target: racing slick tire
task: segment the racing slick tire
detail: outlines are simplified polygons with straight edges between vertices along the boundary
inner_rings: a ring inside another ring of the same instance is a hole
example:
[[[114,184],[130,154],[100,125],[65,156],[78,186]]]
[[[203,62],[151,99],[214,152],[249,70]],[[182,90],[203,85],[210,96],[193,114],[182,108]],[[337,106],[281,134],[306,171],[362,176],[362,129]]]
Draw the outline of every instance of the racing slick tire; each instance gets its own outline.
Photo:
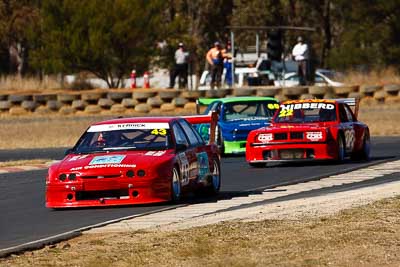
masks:
[[[208,184],[206,187],[199,188],[198,192],[196,193],[200,196],[214,196],[218,194],[220,190],[221,182],[221,180],[220,163],[218,159],[213,159],[213,170],[211,174],[211,176],[209,176],[207,180]]]
[[[213,159],[213,170],[211,178],[210,185],[208,188],[208,193],[211,195],[216,195],[219,193],[221,184],[221,180],[220,163],[217,159]]]
[[[337,158],[337,162],[343,162],[343,161],[345,157],[345,143],[344,139],[340,133],[338,136],[337,143],[338,149]]]
[[[224,140],[222,135],[222,131],[218,128],[220,127],[218,125],[216,128],[216,143],[217,145],[221,156],[225,154]]]
[[[172,170],[171,189],[171,201],[174,203],[178,202],[181,200],[182,194],[182,189],[180,173],[178,168],[176,167],[175,166]]]
[[[363,160],[367,161],[370,160],[370,149],[371,145],[369,133],[364,136],[362,148],[358,151],[354,152],[354,154],[350,157],[354,160]]]
[[[266,167],[266,163],[260,162],[252,162],[254,163],[249,163],[250,166],[256,168],[261,168]]]

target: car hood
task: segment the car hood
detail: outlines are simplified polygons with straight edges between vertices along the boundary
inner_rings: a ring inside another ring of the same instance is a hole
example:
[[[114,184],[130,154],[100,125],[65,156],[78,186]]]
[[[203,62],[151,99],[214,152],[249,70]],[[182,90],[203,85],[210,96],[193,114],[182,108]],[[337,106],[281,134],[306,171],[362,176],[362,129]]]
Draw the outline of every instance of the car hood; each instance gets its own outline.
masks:
[[[117,151],[108,153],[78,154],[71,154],[66,156],[58,165],[58,171],[63,172],[76,171],[78,172],[93,171],[97,169],[124,169],[141,168],[145,169],[153,166],[156,159],[158,162],[171,159],[173,156],[173,150],[164,150],[162,151]]]
[[[264,127],[269,125],[271,123],[265,118],[261,119],[241,119],[219,123],[223,137],[225,141],[245,141],[250,131]]]

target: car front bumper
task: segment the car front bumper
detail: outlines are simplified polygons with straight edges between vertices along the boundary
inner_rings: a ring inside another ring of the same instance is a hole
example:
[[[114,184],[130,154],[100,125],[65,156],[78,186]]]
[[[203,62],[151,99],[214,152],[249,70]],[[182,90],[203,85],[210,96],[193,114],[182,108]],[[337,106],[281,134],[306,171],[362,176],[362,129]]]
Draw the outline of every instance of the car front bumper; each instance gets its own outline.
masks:
[[[246,150],[246,141],[224,141],[224,153],[227,154],[244,154]]]
[[[246,158],[247,162],[251,163],[274,162],[306,161],[323,160],[333,160],[337,158],[337,148],[333,142],[321,143],[308,143],[286,144],[281,144],[277,143],[270,145],[271,144],[259,145],[249,144],[246,148]]]
[[[140,181],[131,179],[112,179],[95,179],[95,181],[79,181],[72,183],[64,184],[60,183],[54,184],[48,184],[46,188],[46,207],[51,208],[89,207],[127,205],[155,203],[169,201],[171,196],[170,191],[170,183],[164,179],[152,179],[144,181]]]

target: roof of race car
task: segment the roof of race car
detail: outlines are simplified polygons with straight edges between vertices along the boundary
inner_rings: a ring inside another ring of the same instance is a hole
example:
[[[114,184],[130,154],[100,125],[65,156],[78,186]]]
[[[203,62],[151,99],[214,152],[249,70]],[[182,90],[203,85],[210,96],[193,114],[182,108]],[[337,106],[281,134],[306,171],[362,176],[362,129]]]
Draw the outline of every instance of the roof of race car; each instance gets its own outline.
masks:
[[[217,98],[200,98],[198,99],[200,104],[204,105],[208,105],[215,101],[220,101],[223,103],[241,102],[246,101],[261,101],[270,100],[278,102],[278,100],[272,97],[266,97],[248,96],[245,96],[241,97],[237,97]]]
[[[94,123],[93,125],[113,124],[128,123],[163,123],[167,122],[167,123],[175,119],[178,119],[178,117],[131,117],[129,118],[121,118],[108,120]]]

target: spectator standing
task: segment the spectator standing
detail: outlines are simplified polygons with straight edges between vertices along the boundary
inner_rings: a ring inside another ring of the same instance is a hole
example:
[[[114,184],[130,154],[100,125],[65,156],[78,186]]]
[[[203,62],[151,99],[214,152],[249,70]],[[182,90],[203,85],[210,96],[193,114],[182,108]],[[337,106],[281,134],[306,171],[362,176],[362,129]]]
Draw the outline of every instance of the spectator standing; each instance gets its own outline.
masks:
[[[224,50],[223,48],[224,67],[226,72],[225,73],[225,81],[228,86],[231,87],[233,83],[232,74],[232,55],[231,50],[232,48],[230,42],[227,42],[226,48]]]
[[[307,44],[303,42],[303,39],[300,35],[297,39],[297,43],[294,47],[292,51],[292,55],[297,63],[298,65],[298,72],[300,85],[306,85],[307,83],[308,78],[309,74],[308,71],[309,51],[308,46]]]
[[[175,64],[173,69],[170,75],[170,84],[169,88],[174,88],[175,84],[175,80],[177,76],[178,78],[178,84],[179,88],[184,88],[187,86],[188,66],[189,53],[185,50],[184,45],[183,43],[179,43],[178,48],[175,52],[174,59],[175,57]]]
[[[215,87],[220,88],[221,84],[221,78],[223,70],[223,52],[221,46],[219,42],[214,42],[214,47],[209,50],[206,56],[206,59],[210,66],[211,78],[211,89],[214,89]]]

